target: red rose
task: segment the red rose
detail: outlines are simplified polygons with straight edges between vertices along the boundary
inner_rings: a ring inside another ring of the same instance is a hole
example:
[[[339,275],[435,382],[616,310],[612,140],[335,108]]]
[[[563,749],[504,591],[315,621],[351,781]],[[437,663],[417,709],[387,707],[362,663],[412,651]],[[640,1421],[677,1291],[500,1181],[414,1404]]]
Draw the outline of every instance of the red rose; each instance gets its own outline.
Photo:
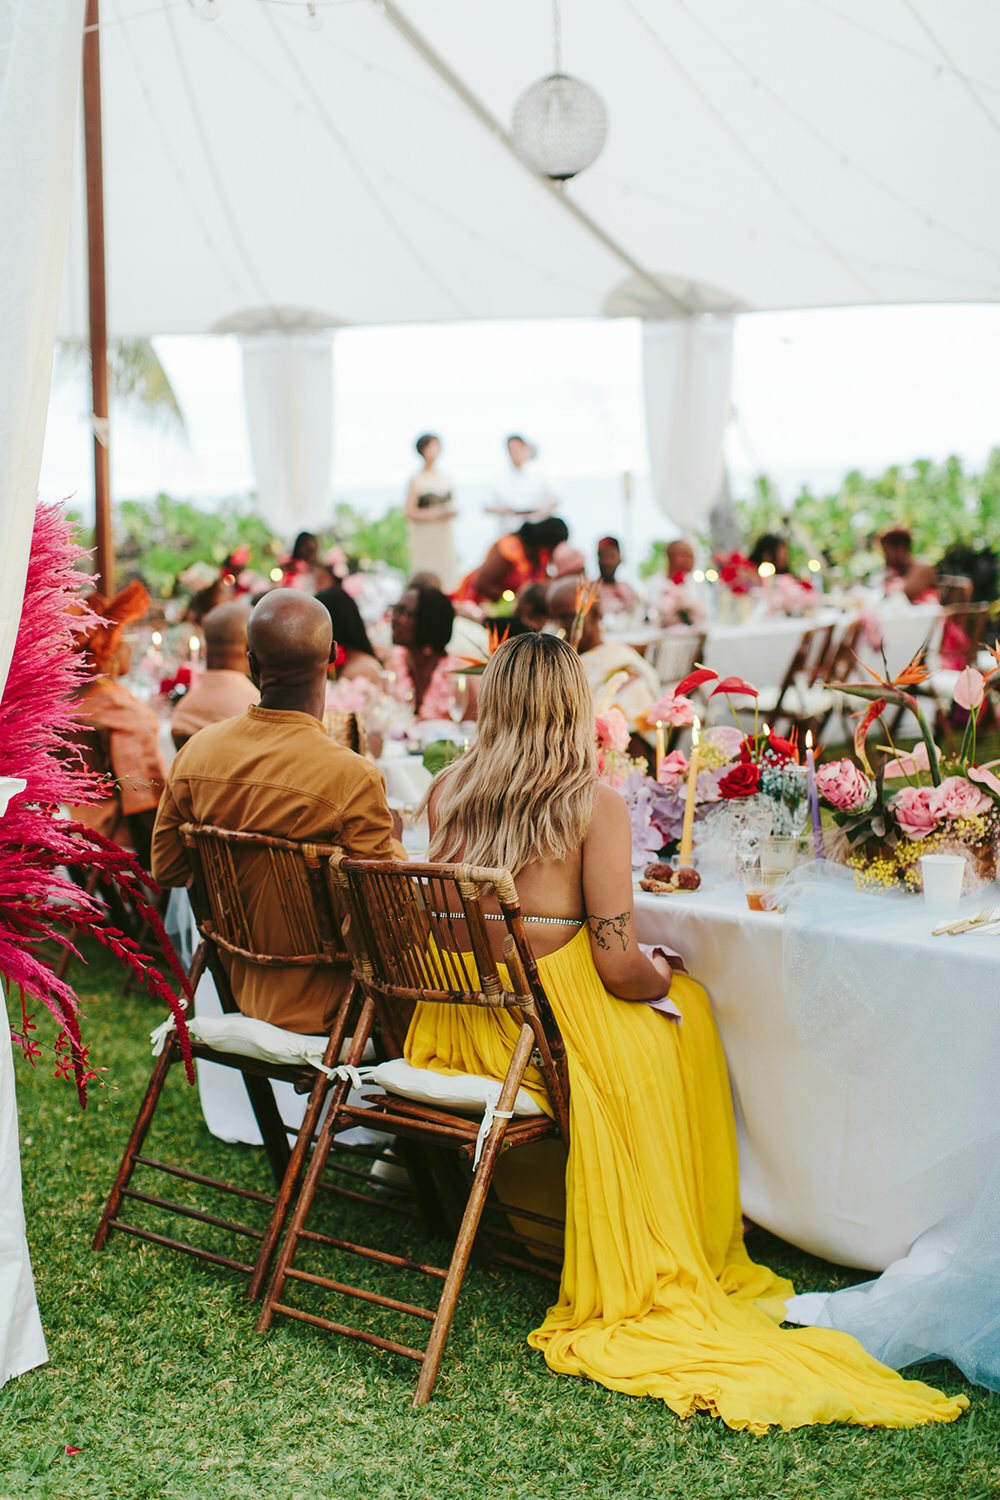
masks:
[[[761,777],[760,767],[752,762],[741,762],[736,765],[719,781],[718,790],[722,799],[731,800],[752,796],[758,791]]]

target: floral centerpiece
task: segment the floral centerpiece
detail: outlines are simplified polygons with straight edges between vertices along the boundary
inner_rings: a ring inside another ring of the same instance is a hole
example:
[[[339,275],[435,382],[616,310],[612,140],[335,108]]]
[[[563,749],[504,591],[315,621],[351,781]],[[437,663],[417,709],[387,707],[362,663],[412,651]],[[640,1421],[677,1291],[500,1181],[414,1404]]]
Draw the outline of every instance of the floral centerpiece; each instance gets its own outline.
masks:
[[[991,650],[997,664],[987,676],[969,666],[959,674],[953,693],[953,704],[969,716],[957,755],[947,755],[936,745],[918,699],[909,689],[920,686],[929,676],[919,653],[897,677],[881,676],[865,667],[873,683],[844,683],[837,690],[869,700],[854,737],[855,760],[845,758],[817,768],[816,789],[841,837],[828,842],[828,850],[855,871],[858,883],[920,889],[920,856],[931,853],[961,853],[967,860],[966,890],[995,878],[1000,837],[1000,780],[991,765],[980,765],[976,758],[978,720],[984,703],[987,683],[1000,669],[1000,642]],[[868,756],[867,736],[891,703],[908,709],[917,720],[922,738],[912,752],[900,753],[892,743],[879,746],[880,760],[874,769]]]
[[[728,840],[742,859],[753,853],[760,838],[772,833],[800,833],[807,816],[807,783],[796,742],[770,733],[756,713],[752,733],[734,725],[718,725],[701,732],[696,703],[688,694],[711,685],[710,698],[752,698],[756,704],[757,688],[738,677],[723,678],[706,667],[699,667],[646,711],[646,726],[662,734],[662,754],[658,747],[656,776],[648,776],[645,765],[627,755],[628,727],[620,710],[598,703],[598,776],[621,791],[629,807],[632,826],[634,864],[639,865],[651,857],[689,864],[692,849],[685,846],[685,817],[690,822],[690,841],[704,841],[714,821],[724,818]],[[684,727],[693,729],[690,754],[671,747],[673,738]]]

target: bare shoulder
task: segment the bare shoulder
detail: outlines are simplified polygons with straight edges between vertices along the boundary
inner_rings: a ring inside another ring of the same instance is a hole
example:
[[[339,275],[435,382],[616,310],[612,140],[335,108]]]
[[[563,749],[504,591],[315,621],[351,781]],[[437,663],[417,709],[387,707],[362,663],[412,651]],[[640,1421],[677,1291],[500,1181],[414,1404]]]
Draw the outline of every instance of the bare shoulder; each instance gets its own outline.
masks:
[[[588,839],[593,835],[605,833],[628,823],[628,810],[623,796],[616,789],[599,782],[595,789],[593,812],[590,828],[587,835]]]

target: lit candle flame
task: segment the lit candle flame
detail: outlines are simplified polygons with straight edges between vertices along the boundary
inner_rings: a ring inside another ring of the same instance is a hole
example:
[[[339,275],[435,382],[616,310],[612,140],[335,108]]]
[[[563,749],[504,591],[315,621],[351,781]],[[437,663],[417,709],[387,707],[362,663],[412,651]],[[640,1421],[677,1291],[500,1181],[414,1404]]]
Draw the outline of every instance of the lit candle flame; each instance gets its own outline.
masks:
[[[151,636],[151,641],[154,648],[158,649],[161,647],[163,638],[161,632],[154,630]]]
[[[807,729],[805,737],[805,742],[807,750],[812,750],[814,742],[813,739],[813,735],[811,729]]]

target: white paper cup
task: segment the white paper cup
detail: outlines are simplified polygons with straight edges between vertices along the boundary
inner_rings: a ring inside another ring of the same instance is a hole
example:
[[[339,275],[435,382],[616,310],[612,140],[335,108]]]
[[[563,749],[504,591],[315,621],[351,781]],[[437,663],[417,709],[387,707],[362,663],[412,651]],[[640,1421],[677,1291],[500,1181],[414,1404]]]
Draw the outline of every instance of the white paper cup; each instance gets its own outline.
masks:
[[[924,901],[926,905],[937,911],[954,911],[960,905],[966,862],[961,855],[936,854],[921,856],[920,861]]]

